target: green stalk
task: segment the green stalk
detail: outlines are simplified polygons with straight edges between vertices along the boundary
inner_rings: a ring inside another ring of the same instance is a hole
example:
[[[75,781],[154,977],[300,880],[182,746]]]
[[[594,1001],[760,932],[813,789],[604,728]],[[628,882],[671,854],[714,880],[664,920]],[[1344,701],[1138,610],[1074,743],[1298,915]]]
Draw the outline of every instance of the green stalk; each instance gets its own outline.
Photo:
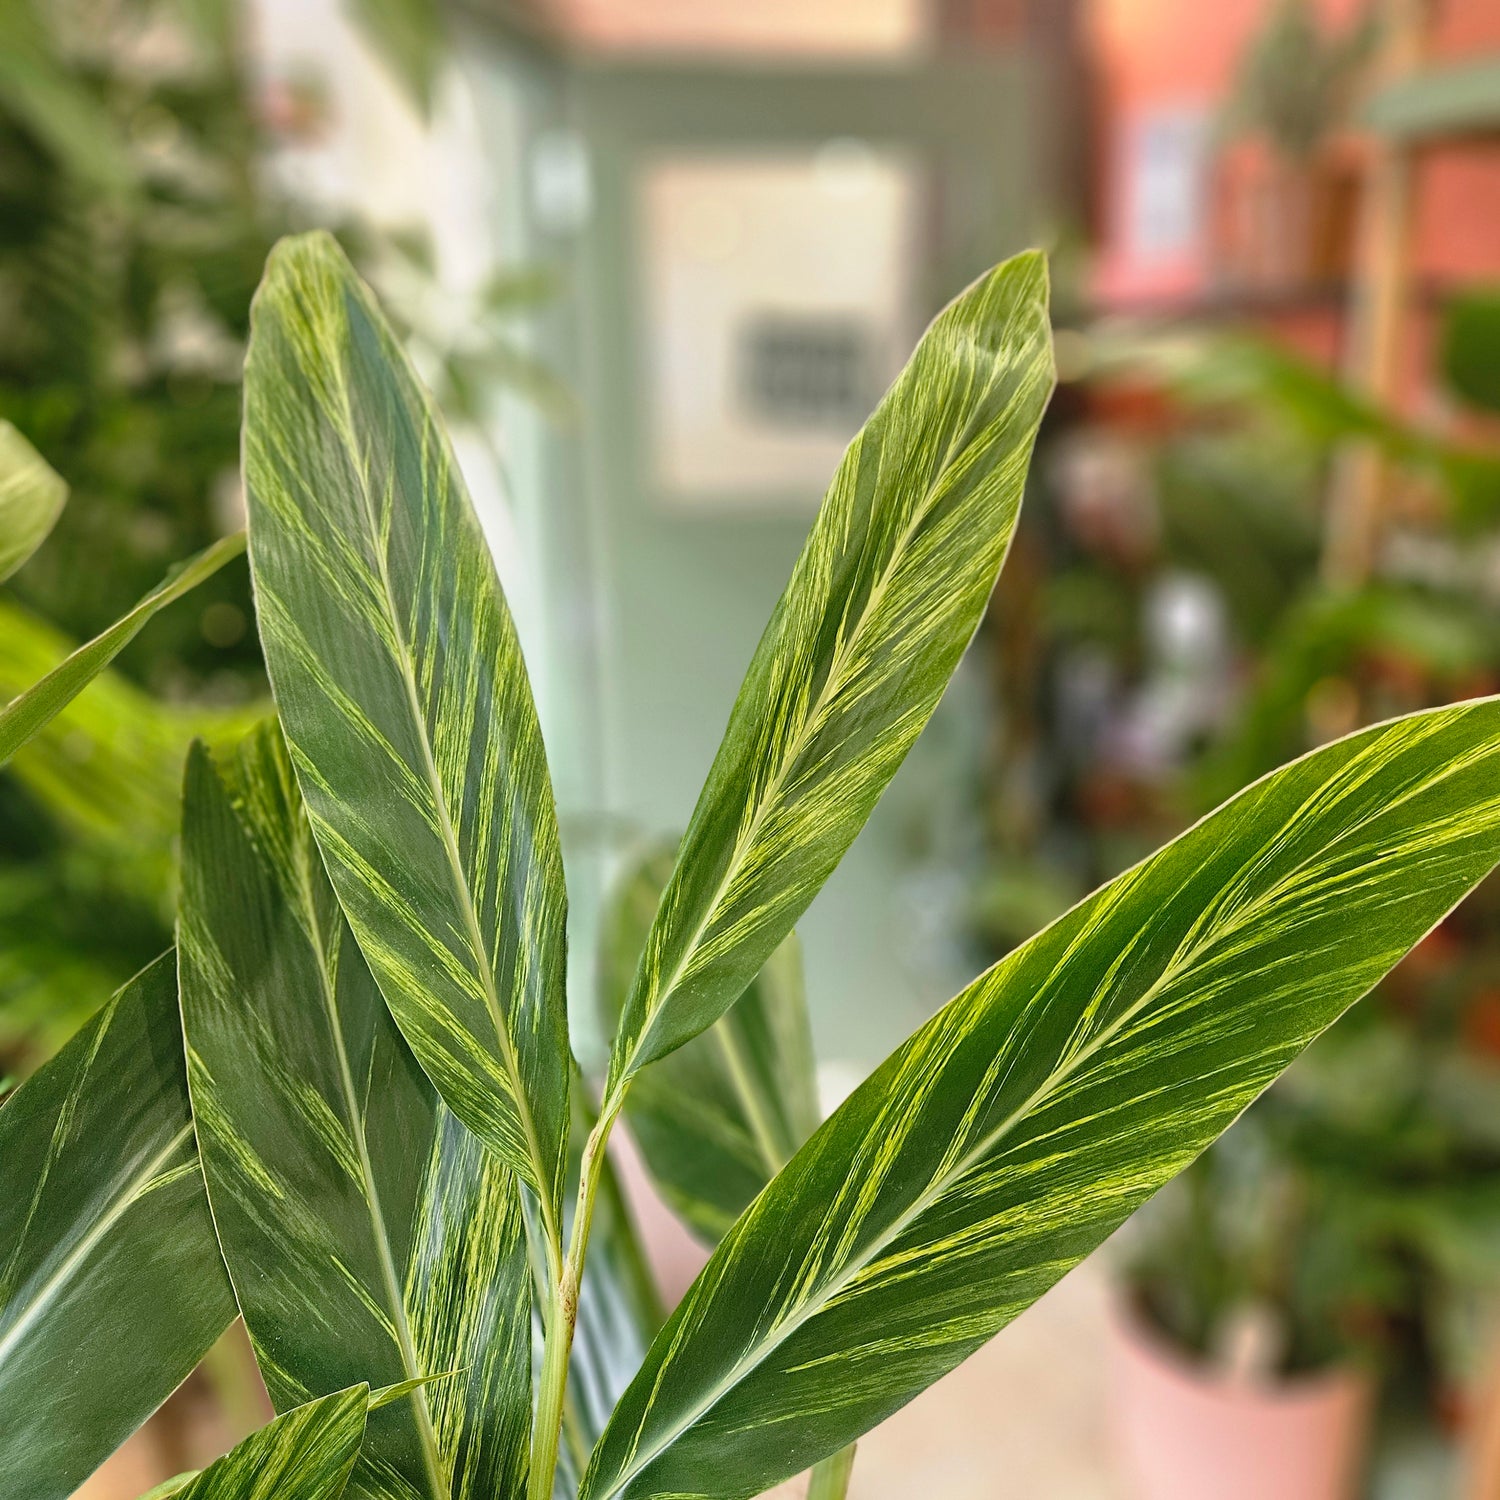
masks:
[[[608,1136],[623,1104],[623,1087],[613,1098],[606,1100],[586,1143],[580,1165],[580,1180],[567,1254],[556,1282],[551,1310],[547,1320],[527,1494],[529,1500],[550,1500],[565,1409],[570,1354],[576,1325],[579,1293],[597,1192],[605,1167]]]
[[[857,1445],[852,1443],[843,1449],[819,1462],[812,1471],[806,1500],[844,1500],[853,1466]]]

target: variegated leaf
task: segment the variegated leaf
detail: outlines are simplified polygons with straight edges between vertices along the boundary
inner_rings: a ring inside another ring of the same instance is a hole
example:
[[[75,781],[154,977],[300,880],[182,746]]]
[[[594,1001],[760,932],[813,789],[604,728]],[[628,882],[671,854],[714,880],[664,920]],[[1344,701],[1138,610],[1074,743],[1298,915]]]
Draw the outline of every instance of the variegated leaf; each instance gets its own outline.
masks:
[[[272,1399],[281,1410],[361,1380],[378,1387],[423,1383],[395,1402],[377,1401],[350,1493],[381,1500],[506,1500],[524,1488],[530,1418],[530,1288],[516,1177],[450,1113],[413,1059],[380,996],[324,873],[279,731],[271,723],[245,739],[237,755],[217,768],[200,744],[190,755],[184,799],[180,966],[190,1088],[209,1196],[232,1280]]]
[[[672,1209],[708,1244],[715,1245],[747,1205],[819,1124],[815,1070],[798,943],[794,934],[783,940],[741,998],[705,1032],[645,1069],[635,1079],[625,1105],[625,1117],[656,1186]],[[607,1030],[615,1029],[654,914],[673,867],[673,847],[649,851],[630,868],[614,890],[604,917],[599,972],[602,1017]]]
[[[1045,261],[1036,253],[1006,261],[965,292],[934,321],[907,367],[849,449],[751,664],[659,908],[616,1039],[610,1074],[611,1092],[643,1066],[707,1028],[744,991],[838,863],[928,719],[983,614],[1017,519],[1030,452],[1053,381]]]
[[[565,1006],[565,893],[553,798],[529,684],[496,572],[437,416],[371,296],[328,235],[284,240],[272,254],[255,306],[246,372],[245,456],[252,562],[261,632],[272,685],[325,862],[360,946],[415,1055],[453,1111],[539,1190],[555,1255],[567,1133],[568,1067]]]
[[[242,533],[218,541],[175,569],[127,614],[94,639],[79,647],[43,678],[16,696],[0,713],[0,766],[42,729],[96,678],[157,613],[195,588],[244,550],[245,540]]]
[[[183,1488],[167,1491],[177,1500],[337,1500],[343,1495],[365,1434],[369,1391],[363,1384],[297,1407],[246,1438],[226,1455],[189,1480]]]
[[[67,485],[15,427],[10,422],[0,419],[0,582],[8,578],[24,564],[47,537],[60,514],[67,497]]]
[[[6,1182],[0,1205],[0,1489],[27,1500],[64,1500],[144,1420],[195,1366],[236,1314],[213,1229],[194,1143],[178,1019],[174,959],[167,954],[129,983],[71,1042],[0,1107],[0,1157]]]
[[[1500,700],[1488,699],[1402,718],[1326,746],[1260,781],[999,962],[894,1053],[823,1126],[732,1229],[657,1340],[595,1452],[583,1497],[752,1497],[869,1429],[967,1356],[1042,1293],[1229,1125],[1316,1035],[1381,978],[1500,859]]]

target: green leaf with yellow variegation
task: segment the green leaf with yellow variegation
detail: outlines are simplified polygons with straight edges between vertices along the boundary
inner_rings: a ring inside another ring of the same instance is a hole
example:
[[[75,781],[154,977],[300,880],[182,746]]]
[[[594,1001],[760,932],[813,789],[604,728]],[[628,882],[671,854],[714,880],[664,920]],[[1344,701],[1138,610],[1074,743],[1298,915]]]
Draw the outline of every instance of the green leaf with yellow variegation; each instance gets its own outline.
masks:
[[[816,1075],[798,941],[792,934],[775,950],[751,985],[723,1017],[694,1039],[641,1071],[626,1098],[625,1118],[657,1188],[677,1215],[706,1243],[715,1245],[742,1211],[810,1135],[819,1122]],[[608,1032],[616,1027],[654,914],[673,867],[675,848],[667,846],[646,852],[631,864],[612,892],[602,923],[599,969],[600,1014]]]
[[[0,1195],[0,1491],[29,1500],[65,1500],[155,1409],[195,1367],[236,1314],[210,1216],[193,1136],[178,1017],[175,962],[168,953],[127,984],[67,1045],[0,1106],[0,1161],[6,1185]]]
[[[496,570],[436,413],[370,295],[330,236],[315,233],[277,245],[256,299],[247,365],[244,441],[252,572],[269,675],[318,842],[349,922],[388,1004],[422,1066],[456,1115],[538,1189],[556,1259],[567,1139],[569,1068],[565,1007],[565,894],[554,802],[529,683]]]
[[[220,540],[170,571],[166,578],[128,613],[98,636],[78,648],[40,680],[25,689],[0,710],[0,766],[10,759],[20,747],[42,730],[93,681],[156,614],[198,586],[244,550],[245,540],[242,533]]]
[[[1108,884],[985,973],[896,1051],[828,1120],[731,1230],[658,1338],[600,1442],[582,1490],[583,1500],[693,1495],[701,1500],[746,1500],[835,1451],[909,1401],[1026,1308],[1198,1154],[1328,1025],[1387,973],[1500,860],[1500,699],[1485,699],[1404,717],[1325,746],[1256,783],[1151,857]]]
[[[182,1488],[168,1491],[174,1500],[338,1500],[345,1492],[365,1435],[369,1390],[362,1384],[300,1406],[253,1433],[224,1456],[190,1479]]]
[[[1054,381],[1044,257],[1029,252],[990,271],[939,315],[874,415],[851,444],[749,668],[663,897],[615,1041],[608,1092],[713,1023],[749,985],[840,860],[930,716],[984,612],[1017,520],[1031,449]]]
[[[272,722],[216,764],[200,744],[189,757],[183,810],[183,885],[179,926],[182,1008],[195,1119],[215,1223],[257,1358],[278,1411],[363,1380],[378,1388],[350,1495],[441,1500],[520,1493],[526,1471],[531,1404],[531,1291],[516,1176],[452,1115],[418,1067],[381,998],[324,872],[280,732]]]

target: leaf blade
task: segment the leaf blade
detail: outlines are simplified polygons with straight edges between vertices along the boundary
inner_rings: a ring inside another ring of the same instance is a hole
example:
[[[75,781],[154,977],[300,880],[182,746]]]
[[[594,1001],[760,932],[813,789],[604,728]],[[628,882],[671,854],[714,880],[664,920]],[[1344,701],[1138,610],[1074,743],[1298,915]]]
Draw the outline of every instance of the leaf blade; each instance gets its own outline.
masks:
[[[361,1384],[298,1407],[251,1434],[227,1454],[190,1479],[182,1489],[168,1491],[179,1500],[337,1500],[344,1492],[365,1436],[369,1391]]]
[[[195,1149],[178,1031],[174,964],[168,954],[137,976],[53,1059],[0,1107],[0,1159],[18,1191],[0,1197],[0,1467],[17,1492],[43,1500],[63,1500],[173,1391],[228,1325],[236,1311],[211,1224]]]
[[[252,1342],[278,1411],[363,1380],[410,1393],[403,1401],[376,1398],[350,1493],[374,1497],[509,1494],[524,1483],[530,1416],[530,1282],[514,1175],[456,1120],[414,1062],[352,938],[317,854],[281,736],[272,723],[254,733],[219,767],[199,744],[190,756],[184,797],[181,992],[190,1084],[210,1203]]]
[[[60,514],[68,494],[68,486],[14,426],[0,418],[0,583],[6,580],[24,564],[47,537]]]
[[[641,1071],[626,1098],[625,1118],[656,1185],[672,1208],[705,1243],[715,1245],[742,1211],[815,1129],[820,1119],[810,1026],[804,993],[799,945],[793,933],[777,948],[743,995],[706,1031]],[[600,958],[600,1014],[607,1030],[618,1025],[638,957],[673,866],[675,849],[669,846],[647,851],[617,884],[605,912]]]
[[[245,549],[243,533],[219,540],[172,571],[128,613],[95,638],[76,649],[50,673],[17,696],[0,713],[0,766],[80,694],[156,614],[191,591]]]
[[[1030,253],[1001,265],[959,297],[932,325],[900,378],[847,452],[780,602],[754,655],[653,925],[611,1058],[610,1089],[711,1024],[742,992],[836,866],[933,709],[980,620],[1015,527],[1030,450],[1053,382],[1045,261]]]
[[[1500,859],[1500,701],[1491,699],[1410,716],[1328,745],[1263,779],[1013,952],[949,1004],[854,1093],[738,1222],[658,1339],[600,1443],[582,1492],[585,1500],[690,1492],[701,1497],[746,1497],[843,1446],[959,1362],[1099,1243],[1145,1198],[1196,1155],[1317,1035],[1432,927]]]
[[[285,239],[272,254],[255,306],[246,372],[245,452],[252,571],[268,670],[318,842],[357,940],[414,1053],[458,1117],[538,1189],[555,1246],[566,1155],[568,1068],[565,1004],[565,894],[553,797],[530,688],[495,568],[432,406],[369,294],[329,235]]]

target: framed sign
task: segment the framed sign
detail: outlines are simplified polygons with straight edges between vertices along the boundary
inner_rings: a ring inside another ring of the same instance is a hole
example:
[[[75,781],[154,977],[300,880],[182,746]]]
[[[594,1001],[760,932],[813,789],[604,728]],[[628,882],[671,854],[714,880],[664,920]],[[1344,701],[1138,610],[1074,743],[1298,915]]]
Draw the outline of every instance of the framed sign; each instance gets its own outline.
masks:
[[[845,139],[803,151],[761,155],[672,155],[644,162],[640,182],[651,485],[673,508],[778,503],[795,494],[815,503],[847,444],[900,366],[912,337],[916,172],[903,154]]]

